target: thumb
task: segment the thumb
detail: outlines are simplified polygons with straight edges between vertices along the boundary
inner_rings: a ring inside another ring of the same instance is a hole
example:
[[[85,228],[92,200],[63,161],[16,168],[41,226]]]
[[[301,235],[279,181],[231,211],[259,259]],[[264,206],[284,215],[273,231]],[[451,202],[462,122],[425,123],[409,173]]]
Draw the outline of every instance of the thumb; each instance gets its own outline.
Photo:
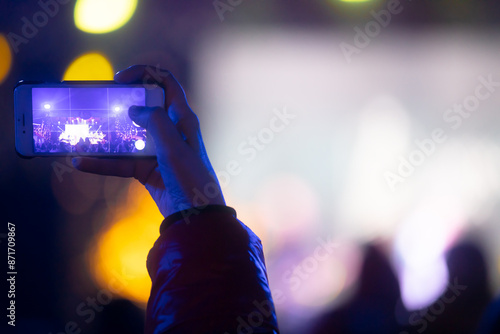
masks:
[[[168,115],[167,111],[160,107],[131,106],[128,113],[131,120],[148,131],[154,139],[157,150],[172,149],[172,145],[175,145],[183,141],[181,135]]]
[[[149,125],[149,121],[151,113],[152,113],[154,108],[142,106],[138,106],[132,105],[134,106],[130,106],[128,113],[129,116],[132,121],[144,128],[147,129]]]

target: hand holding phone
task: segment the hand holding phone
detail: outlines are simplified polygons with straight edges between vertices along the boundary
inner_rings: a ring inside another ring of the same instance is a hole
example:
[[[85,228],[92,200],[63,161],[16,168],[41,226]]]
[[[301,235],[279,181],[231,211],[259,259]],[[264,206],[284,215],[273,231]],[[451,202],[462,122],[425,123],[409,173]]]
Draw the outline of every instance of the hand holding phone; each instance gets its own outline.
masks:
[[[211,204],[225,205],[224,200],[220,186],[205,149],[200,130],[198,118],[188,105],[183,89],[170,72],[152,67],[140,65],[136,65],[118,73],[115,77],[116,82],[125,84],[142,83],[154,78],[155,83],[165,91],[164,107],[137,107],[129,109],[129,115],[132,120],[146,130],[152,137],[156,147],[156,159],[104,159],[85,157],[74,158],[74,164],[77,169],[91,173],[124,177],[133,177],[139,180],[145,186],[165,217],[178,211]]]

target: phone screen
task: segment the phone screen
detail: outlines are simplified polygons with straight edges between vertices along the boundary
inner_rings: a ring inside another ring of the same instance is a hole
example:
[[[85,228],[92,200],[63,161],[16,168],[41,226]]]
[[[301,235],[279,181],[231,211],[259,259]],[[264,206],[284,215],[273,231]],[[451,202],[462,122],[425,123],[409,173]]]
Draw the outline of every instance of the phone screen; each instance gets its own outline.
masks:
[[[43,88],[32,88],[33,140],[35,153],[53,153],[80,152],[90,154],[103,155],[143,153],[150,151],[146,130],[142,128],[131,120],[128,115],[128,108],[133,105],[146,106],[146,91],[144,87],[99,88],[92,87],[64,88]]]

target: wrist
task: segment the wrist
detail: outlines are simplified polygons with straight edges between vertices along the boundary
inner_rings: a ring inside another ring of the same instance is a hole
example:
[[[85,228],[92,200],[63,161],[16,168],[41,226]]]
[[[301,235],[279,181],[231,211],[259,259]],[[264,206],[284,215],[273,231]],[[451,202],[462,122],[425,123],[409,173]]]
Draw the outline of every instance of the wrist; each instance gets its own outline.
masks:
[[[176,212],[169,215],[165,218],[160,226],[160,233],[176,222],[183,221],[189,224],[191,218],[202,214],[215,212],[229,214],[236,218],[236,211],[231,207],[227,206],[224,204],[208,204],[208,205],[193,207],[184,209]]]

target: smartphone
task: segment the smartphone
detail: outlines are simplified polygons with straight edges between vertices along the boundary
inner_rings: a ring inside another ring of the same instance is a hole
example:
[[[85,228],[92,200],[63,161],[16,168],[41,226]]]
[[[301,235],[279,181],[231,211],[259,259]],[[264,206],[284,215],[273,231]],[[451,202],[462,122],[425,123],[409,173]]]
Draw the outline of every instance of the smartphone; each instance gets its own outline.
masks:
[[[131,120],[127,113],[131,105],[146,106],[157,106],[164,107],[164,89],[157,86],[134,84],[119,84],[112,81],[66,81],[58,83],[45,83],[19,82],[14,90],[15,122],[15,144],[17,153],[23,157],[80,156],[119,157],[155,157],[154,142],[146,130]]]

